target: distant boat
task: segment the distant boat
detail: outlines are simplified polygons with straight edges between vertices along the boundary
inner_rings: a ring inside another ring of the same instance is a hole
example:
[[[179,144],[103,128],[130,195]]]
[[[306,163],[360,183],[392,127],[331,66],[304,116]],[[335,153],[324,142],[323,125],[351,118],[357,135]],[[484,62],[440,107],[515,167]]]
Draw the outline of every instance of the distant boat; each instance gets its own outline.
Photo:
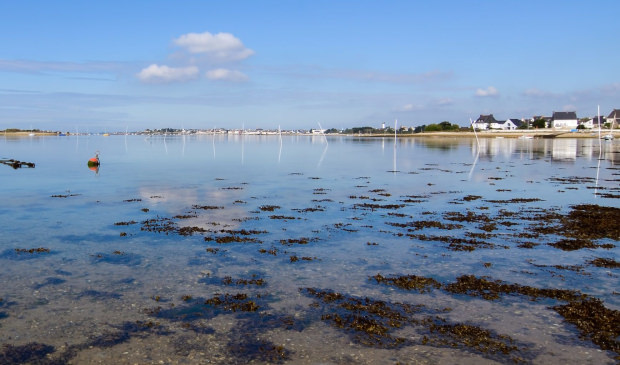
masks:
[[[103,136],[105,137],[109,136],[109,133],[104,133]]]

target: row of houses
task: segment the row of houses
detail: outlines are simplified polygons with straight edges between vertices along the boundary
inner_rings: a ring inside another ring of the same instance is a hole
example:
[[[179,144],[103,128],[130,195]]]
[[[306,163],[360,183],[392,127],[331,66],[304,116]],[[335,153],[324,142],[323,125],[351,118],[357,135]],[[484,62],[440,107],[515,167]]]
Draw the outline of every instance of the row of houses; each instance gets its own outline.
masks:
[[[530,126],[535,120],[544,120],[547,128],[566,129],[576,129],[581,125],[585,128],[589,129],[598,127],[599,123],[599,118],[595,117],[581,120],[577,118],[576,112],[554,112],[551,117],[539,116],[535,116],[529,119],[509,119],[501,121],[494,118],[493,114],[481,115],[477,120],[472,123],[472,127],[481,130],[513,130],[518,129],[524,126]],[[612,128],[616,128],[620,122],[620,109],[615,109],[606,117],[600,117],[600,125],[610,123]]]

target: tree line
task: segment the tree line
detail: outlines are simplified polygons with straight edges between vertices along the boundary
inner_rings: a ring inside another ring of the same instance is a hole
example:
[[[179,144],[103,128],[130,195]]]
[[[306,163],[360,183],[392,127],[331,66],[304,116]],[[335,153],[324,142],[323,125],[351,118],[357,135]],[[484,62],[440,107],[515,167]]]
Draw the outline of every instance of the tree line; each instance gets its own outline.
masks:
[[[459,130],[467,131],[471,128],[463,128],[456,124],[453,124],[448,121],[444,121],[440,123],[434,123],[427,125],[423,125],[415,127],[401,127],[396,130],[396,134],[412,134],[426,132],[449,131],[461,131]],[[375,128],[366,126],[364,127],[358,127],[348,128],[340,131],[334,128],[326,130],[325,133],[330,133],[335,134],[339,133],[348,134],[394,134],[395,132],[394,128],[390,127],[382,128]]]

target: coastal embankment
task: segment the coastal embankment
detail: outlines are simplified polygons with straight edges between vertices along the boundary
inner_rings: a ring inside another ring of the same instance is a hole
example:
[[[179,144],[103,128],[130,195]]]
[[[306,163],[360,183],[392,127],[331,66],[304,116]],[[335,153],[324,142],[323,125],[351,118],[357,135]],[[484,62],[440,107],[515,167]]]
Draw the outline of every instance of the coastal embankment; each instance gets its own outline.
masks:
[[[514,131],[488,131],[470,132],[456,131],[426,132],[411,134],[399,134],[397,138],[427,138],[432,137],[475,138],[477,134],[477,138],[537,138],[541,139],[560,138],[598,138],[606,135],[611,134],[616,138],[620,138],[620,130],[602,130],[600,134],[596,131],[591,130],[574,132],[566,130],[518,130]],[[365,135],[350,135],[353,136],[384,137],[394,137],[394,134],[381,134]]]

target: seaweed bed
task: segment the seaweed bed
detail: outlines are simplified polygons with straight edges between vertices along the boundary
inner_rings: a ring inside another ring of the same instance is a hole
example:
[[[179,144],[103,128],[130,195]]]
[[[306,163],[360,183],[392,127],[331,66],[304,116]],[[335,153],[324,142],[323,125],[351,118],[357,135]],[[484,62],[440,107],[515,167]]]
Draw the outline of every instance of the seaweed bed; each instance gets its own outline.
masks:
[[[505,335],[470,324],[460,323],[453,323],[439,315],[450,311],[449,307],[439,310],[430,309],[423,305],[413,305],[347,296],[333,291],[306,288],[300,290],[305,294],[319,300],[322,305],[314,304],[315,308],[321,307],[321,320],[329,322],[332,326],[348,331],[352,340],[362,345],[377,348],[395,348],[414,345],[423,345],[439,347],[458,348],[477,353],[487,358],[503,362],[525,362],[533,357],[528,351],[531,345],[519,342]],[[400,337],[393,333],[397,330],[401,330],[406,326],[412,326],[416,332],[416,337]]]
[[[583,204],[573,206],[565,216],[554,209],[529,208],[512,211],[501,209],[495,215],[482,211],[448,211],[441,214],[443,221],[437,219],[411,220],[411,216],[390,211],[387,216],[408,221],[385,221],[385,226],[398,230],[385,232],[420,242],[433,242],[446,243],[447,250],[469,252],[480,249],[534,248],[546,239],[549,246],[565,251],[616,247],[608,242],[599,245],[596,240],[607,239],[617,241],[620,233],[619,228],[614,222],[620,217],[620,208]],[[531,344],[519,342],[505,334],[499,334],[471,323],[453,323],[439,314],[449,312],[449,308],[437,309],[365,298],[352,297],[329,290],[302,288],[301,293],[319,300],[310,307],[320,312],[320,319],[350,334],[353,341],[364,346],[383,348],[395,348],[414,345],[460,348],[500,362],[529,362],[537,356]],[[524,296],[534,301],[545,299],[558,303],[550,307],[569,323],[575,325],[581,337],[589,340],[600,348],[620,354],[620,347],[617,338],[620,334],[620,312],[605,307],[602,301],[573,290],[534,287],[466,275],[459,276],[453,283],[442,283],[432,278],[413,275],[397,276],[385,276],[378,274],[370,278],[377,283],[423,294],[437,289],[454,296],[465,295],[492,301],[500,300],[503,295]],[[244,230],[212,229],[179,225],[180,221],[186,217],[196,218],[198,209],[224,209],[220,207],[194,205],[187,214],[169,218],[161,217],[143,221],[141,230],[186,236],[197,234],[203,236],[205,242],[263,244],[257,236],[269,233],[262,230]],[[244,293],[212,297],[201,304],[164,310],[160,307],[150,310],[148,314],[161,319],[188,321],[197,318],[210,318],[221,311],[242,312],[255,312],[262,307]],[[376,211],[402,209],[406,204],[354,203],[350,209]],[[266,282],[261,278],[237,279],[227,276],[220,280],[223,285],[253,286],[262,287]],[[272,353],[269,361],[282,361],[292,355],[287,349],[270,344],[257,347]],[[306,246],[311,242],[318,242],[320,238],[302,237],[279,239],[279,243],[286,246]],[[614,259],[596,258],[587,263],[595,267],[618,268],[618,263]],[[512,228],[511,241],[498,241],[494,233],[500,227]],[[486,200],[494,204],[526,204],[539,201],[539,199]],[[464,231],[469,238],[415,232]],[[261,205],[256,212],[271,212],[284,209],[278,205]],[[400,337],[397,333],[409,325],[417,334],[413,337]],[[317,260],[317,257],[290,255],[290,262]],[[347,232],[356,232],[350,224],[336,223],[334,228]],[[278,250],[273,247],[259,250],[277,257]],[[290,209],[298,213],[312,212],[323,208]],[[482,196],[464,196],[463,201],[483,200]],[[349,196],[353,200],[373,198],[363,196]],[[298,220],[296,216],[284,216],[279,219]],[[374,190],[382,196],[391,196],[383,190]],[[207,248],[208,252],[217,253],[217,249]],[[204,283],[213,283],[216,278],[211,278]],[[579,271],[584,267],[576,265],[574,270]],[[471,231],[472,226],[478,228],[479,232]],[[488,268],[493,264],[488,262],[483,265]],[[557,264],[556,269],[568,268]],[[188,296],[187,301],[198,303]]]
[[[551,313],[557,313],[568,324],[567,330],[620,360],[620,311],[608,307],[603,300],[576,290],[549,287],[543,288],[508,282],[470,273],[462,273],[450,282],[437,276],[366,274],[353,296],[328,288],[294,286],[303,300],[312,302],[306,306],[297,304],[294,315],[282,310],[277,303],[290,293],[268,293],[281,289],[268,282],[269,276],[252,270],[258,265],[273,265],[281,269],[279,275],[285,276],[290,272],[321,275],[324,263],[343,259],[327,250],[333,237],[350,237],[352,250],[366,250],[377,257],[397,239],[416,248],[439,247],[442,256],[465,255],[512,250],[524,253],[542,249],[568,255],[578,251],[598,254],[613,249],[620,238],[620,208],[590,204],[579,204],[561,208],[538,208],[539,198],[488,199],[479,195],[465,195],[456,191],[397,196],[382,188],[369,188],[367,183],[355,186],[357,193],[311,201],[317,205],[299,208],[280,202],[251,204],[254,197],[242,201],[235,195],[233,205],[249,206],[247,216],[231,213],[234,218],[220,218],[230,213],[230,205],[196,203],[175,214],[166,215],[141,207],[141,217],[109,224],[112,229],[124,229],[115,238],[128,243],[120,249],[108,248],[103,252],[89,251],[90,265],[113,265],[130,270],[152,265],[151,252],[132,253],[131,238],[138,236],[176,236],[179,244],[190,242],[200,248],[200,252],[184,259],[196,266],[206,263],[230,263],[249,252],[251,264],[241,263],[246,273],[214,273],[205,265],[200,277],[182,290],[197,290],[169,296],[158,292],[149,297],[148,305],[142,304],[135,320],[104,324],[104,329],[84,341],[59,347],[39,342],[20,344],[5,343],[0,350],[0,364],[65,364],[74,361],[80,352],[93,348],[104,349],[153,336],[170,336],[178,355],[204,350],[200,345],[183,343],[184,334],[220,340],[230,363],[262,362],[281,363],[298,360],[293,350],[269,337],[271,333],[303,332],[322,325],[337,333],[344,332],[355,345],[365,349],[398,349],[415,346],[460,350],[502,363],[532,363],[542,351],[537,344],[485,327],[472,315],[471,320],[455,321],[451,318],[452,308],[432,308],[424,299],[435,294],[449,296],[453,303],[469,300],[482,300],[498,304],[508,297],[521,303],[542,302]],[[537,273],[519,272],[525,274],[547,273],[561,281],[568,275],[592,276],[600,272],[614,279],[620,264],[614,257],[588,257],[577,263],[548,264],[524,258]],[[72,299],[98,302],[125,300],[126,292],[89,289],[72,293]],[[49,257],[52,250],[41,247],[8,249],[0,254],[0,259],[20,260]],[[434,196],[453,195],[449,204],[482,204],[458,210],[432,211],[426,203]],[[43,291],[67,286],[72,279],[42,276],[30,284],[31,289]],[[8,301],[0,297],[0,321],[10,317],[16,303]],[[491,271],[504,262],[488,259],[501,254],[477,261],[478,269]],[[320,216],[335,211],[345,212],[343,221],[321,221]],[[333,189],[317,187],[308,192],[311,196],[335,194]],[[224,332],[212,327],[213,320],[224,317],[229,326]],[[428,252],[414,252],[420,268],[429,263]],[[250,189],[243,185],[219,189],[231,194]],[[553,180],[561,185],[583,183],[582,178],[567,181]],[[390,300],[393,290],[408,303]],[[269,232],[263,228],[262,219],[270,219]],[[121,201],[145,203],[140,197]],[[325,224],[313,226],[314,218]],[[365,258],[357,258],[356,263],[365,263]],[[504,177],[493,177],[488,180],[499,181]],[[268,215],[275,210],[283,214]],[[375,234],[369,242],[368,232]]]
[[[538,288],[506,283],[498,280],[492,281],[482,278],[478,278],[472,275],[465,275],[457,278],[456,282],[442,285],[434,279],[412,275],[408,276],[386,277],[378,274],[372,278],[378,283],[395,286],[407,290],[415,290],[422,293],[432,288],[441,289],[449,293],[480,297],[487,300],[498,300],[503,295],[516,294],[526,296],[533,300],[544,298],[551,299],[568,303],[551,307],[568,322],[573,324],[579,329],[581,336],[589,339],[603,350],[608,350],[620,355],[620,311],[606,308],[599,299],[590,297],[573,290]]]

